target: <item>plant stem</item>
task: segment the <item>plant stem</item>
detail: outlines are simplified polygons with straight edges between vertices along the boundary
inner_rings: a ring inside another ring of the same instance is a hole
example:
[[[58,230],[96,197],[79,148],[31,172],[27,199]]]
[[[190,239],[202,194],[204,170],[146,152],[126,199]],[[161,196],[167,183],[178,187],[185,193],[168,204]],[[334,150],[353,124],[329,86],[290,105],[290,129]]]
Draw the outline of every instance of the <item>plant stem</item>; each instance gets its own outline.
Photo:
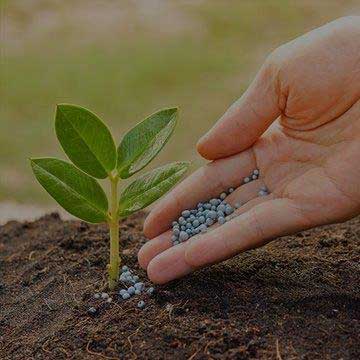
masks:
[[[111,187],[110,198],[111,204],[109,225],[110,231],[110,262],[108,266],[109,283],[109,287],[112,291],[116,286],[118,281],[119,275],[120,260],[119,251],[119,228],[118,205],[118,198],[117,193],[118,181],[118,177],[110,176]]]

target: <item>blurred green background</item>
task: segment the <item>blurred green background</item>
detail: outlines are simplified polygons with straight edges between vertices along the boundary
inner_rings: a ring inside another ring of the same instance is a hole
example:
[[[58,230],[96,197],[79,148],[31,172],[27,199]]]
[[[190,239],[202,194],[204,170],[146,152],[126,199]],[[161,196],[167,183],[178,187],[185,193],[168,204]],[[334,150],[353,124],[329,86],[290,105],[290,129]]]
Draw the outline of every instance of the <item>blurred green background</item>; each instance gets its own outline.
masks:
[[[122,134],[145,116],[164,106],[178,105],[181,111],[180,120],[175,135],[153,166],[171,160],[192,159],[195,167],[202,163],[195,151],[196,140],[211,126],[230,104],[242,94],[268,53],[282,43],[338,17],[359,12],[359,1],[326,0],[300,1],[213,0],[173,1],[152,0],[112,1],[19,0],[1,1],[0,142],[0,203],[53,204],[52,200],[34,180],[27,162],[28,156],[63,156],[52,128],[55,104],[61,102],[74,103],[87,107],[99,115],[111,128],[118,143]]]

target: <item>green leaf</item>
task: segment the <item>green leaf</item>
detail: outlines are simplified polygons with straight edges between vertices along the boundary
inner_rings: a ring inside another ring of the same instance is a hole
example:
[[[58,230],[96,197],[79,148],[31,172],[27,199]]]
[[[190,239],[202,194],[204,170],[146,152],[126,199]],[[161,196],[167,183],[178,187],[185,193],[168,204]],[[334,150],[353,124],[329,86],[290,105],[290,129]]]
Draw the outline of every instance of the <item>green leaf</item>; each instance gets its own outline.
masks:
[[[119,216],[124,217],[130,215],[130,214],[146,207],[156,200],[169,190],[178,182],[189,166],[189,162],[175,162],[153,170],[140,177],[128,186],[121,194],[119,202]]]
[[[55,125],[56,132],[59,142],[67,155],[75,165],[88,174],[101,179],[106,178],[111,171],[116,167],[116,148],[113,139],[109,130],[106,126],[95,114],[84,108],[75,105],[63,104],[57,105]]]
[[[73,215],[81,219],[91,223],[99,223],[107,220],[108,201],[103,190],[96,180],[81,171],[71,164],[62,160],[51,158],[35,158],[30,160],[33,171],[38,181],[53,198],[66,210]]]
[[[157,155],[166,143],[172,134],[176,124],[176,120],[178,112],[178,108],[170,108],[161,110],[151,115],[134,127],[125,135],[118,148],[118,154],[117,167],[120,178],[127,178],[143,168]]]

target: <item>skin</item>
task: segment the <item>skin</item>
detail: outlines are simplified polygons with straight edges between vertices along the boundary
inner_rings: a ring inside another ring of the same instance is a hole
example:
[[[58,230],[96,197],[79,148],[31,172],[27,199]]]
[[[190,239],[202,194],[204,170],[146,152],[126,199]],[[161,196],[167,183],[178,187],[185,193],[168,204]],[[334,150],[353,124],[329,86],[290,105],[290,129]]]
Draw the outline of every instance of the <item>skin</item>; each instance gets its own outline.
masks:
[[[157,204],[145,221],[144,232],[150,240],[141,249],[138,255],[139,262],[153,282],[162,284],[190,273],[195,270],[227,259],[243,251],[263,245],[272,239],[321,225],[345,221],[360,214],[360,17],[354,16],[339,19],[302,36],[276,49],[268,58],[248,89],[237,102],[233,104],[209,132],[202,137],[197,145],[198,152],[211,162],[193,173]],[[171,223],[185,209],[195,207],[197,203],[217,196],[230,186],[237,189],[226,199],[230,204],[241,203],[234,219],[204,234],[200,234],[179,245],[171,247]],[[250,174],[257,167],[260,171],[260,179],[247,184],[242,184],[242,179]],[[263,184],[267,186],[271,194],[261,197],[256,195]]]

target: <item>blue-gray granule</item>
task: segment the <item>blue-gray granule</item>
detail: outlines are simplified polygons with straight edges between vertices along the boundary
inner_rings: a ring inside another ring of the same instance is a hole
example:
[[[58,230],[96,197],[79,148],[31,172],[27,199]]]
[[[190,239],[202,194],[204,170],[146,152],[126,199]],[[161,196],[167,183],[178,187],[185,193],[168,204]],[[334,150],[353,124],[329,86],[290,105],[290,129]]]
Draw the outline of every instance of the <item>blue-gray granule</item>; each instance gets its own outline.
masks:
[[[182,212],[182,216],[185,218],[189,217],[191,213],[190,212],[189,210],[185,210]]]
[[[95,307],[91,307],[88,309],[88,313],[92,315],[95,315],[97,313],[97,309]]]
[[[137,284],[136,282],[134,286],[136,290],[138,290],[142,291],[144,287],[144,283],[142,282],[138,282]]]
[[[123,299],[125,300],[130,298],[130,294],[128,293],[124,293],[122,296]]]
[[[232,214],[234,211],[233,207],[232,206],[228,204],[227,206],[226,204],[225,210],[225,214],[228,215]]]
[[[153,294],[154,290],[154,287],[149,287],[146,292],[148,292],[146,293],[150,295]]]
[[[135,287],[134,286],[130,286],[127,290],[128,294],[132,295],[135,294]]]
[[[260,174],[260,173],[259,169],[254,169],[256,170],[253,170],[251,174],[243,179],[243,183],[245,183],[245,184],[258,179]]]
[[[213,225],[214,223],[214,222],[211,218],[207,218],[205,225],[207,225],[209,227]]]
[[[142,300],[138,302],[137,307],[141,309],[143,309],[145,306],[145,302]]]
[[[189,236],[185,231],[181,231],[179,235],[179,239],[180,241],[184,241],[188,240]]]

